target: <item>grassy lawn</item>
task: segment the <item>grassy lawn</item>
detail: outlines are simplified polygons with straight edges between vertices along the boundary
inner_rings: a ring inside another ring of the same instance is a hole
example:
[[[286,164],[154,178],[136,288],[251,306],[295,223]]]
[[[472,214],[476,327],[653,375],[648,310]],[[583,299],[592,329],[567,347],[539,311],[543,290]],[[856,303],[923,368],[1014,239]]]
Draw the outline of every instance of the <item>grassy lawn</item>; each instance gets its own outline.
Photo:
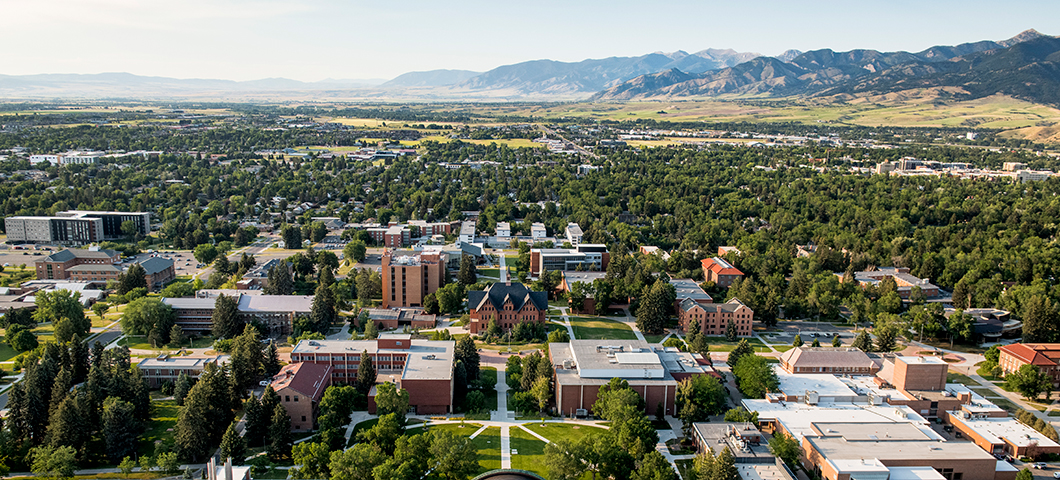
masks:
[[[0,362],[6,362],[12,360],[19,353],[12,348],[11,348],[6,341],[6,337],[0,335]]]
[[[378,423],[378,418],[363,421],[359,423],[355,426],[353,431],[348,442],[347,447],[352,447],[356,442],[357,434],[361,431],[370,429]]]
[[[480,268],[477,272],[478,275],[483,276],[495,278],[499,279],[499,268]]]
[[[478,449],[479,463],[483,472],[495,469],[499,469],[501,465],[500,451],[501,441],[499,427],[489,427],[475,438],[472,441]],[[467,434],[469,435],[475,431],[473,430]]]
[[[723,337],[715,337],[707,336],[708,342],[709,350],[713,352],[731,352],[738,344],[740,340],[733,342],[729,342]],[[745,338],[750,345],[754,348],[755,352],[760,353],[764,353],[771,352],[770,348],[761,341],[756,338]]]
[[[649,343],[661,343],[666,336],[666,334],[656,335],[644,334],[645,340]]]
[[[171,440],[176,432],[166,430],[176,427],[175,426],[179,415],[180,409],[176,404],[175,400],[164,400],[152,399],[152,409],[151,418],[146,424],[145,432],[140,437],[140,443],[138,451],[141,455],[146,454],[153,454],[155,447],[154,445],[157,440]]]
[[[455,435],[462,436],[470,436],[481,427],[481,424],[469,422],[462,424],[457,423],[451,424],[434,425],[427,427],[430,430],[439,429],[449,431]],[[422,426],[416,426],[405,430],[411,435],[418,434],[423,432]]]
[[[548,472],[544,462],[544,449],[546,444],[521,428],[513,427],[510,430],[510,445],[512,452],[511,460],[512,468],[517,469],[531,471],[540,475],[545,478],[548,478]]]
[[[570,317],[570,321],[577,339],[597,339],[620,340],[632,340],[637,338],[631,328],[623,323],[603,318],[575,317]]]
[[[582,425],[559,423],[529,423],[523,425],[528,429],[538,434],[552,442],[557,442],[564,439],[574,441],[578,440],[584,436],[593,432],[603,430],[596,427]]]
[[[996,405],[1006,410],[1011,414],[1017,412],[1023,408],[1012,402],[1006,398],[1002,398],[991,398],[990,401]]]
[[[956,373],[948,373],[947,378],[947,383],[957,383],[972,386],[979,386],[980,384],[974,380],[967,376],[962,374]]]

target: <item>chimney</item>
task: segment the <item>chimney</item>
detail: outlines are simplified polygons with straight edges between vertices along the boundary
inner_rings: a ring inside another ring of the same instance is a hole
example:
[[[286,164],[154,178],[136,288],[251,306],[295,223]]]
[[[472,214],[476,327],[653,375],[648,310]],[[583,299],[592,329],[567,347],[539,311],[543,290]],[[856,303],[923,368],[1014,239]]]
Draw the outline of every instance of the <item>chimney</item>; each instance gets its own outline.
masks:
[[[207,480],[216,480],[216,460],[212,456],[207,464]]]
[[[233,477],[233,473],[232,458],[228,457],[225,463],[225,476],[224,480],[235,480]]]

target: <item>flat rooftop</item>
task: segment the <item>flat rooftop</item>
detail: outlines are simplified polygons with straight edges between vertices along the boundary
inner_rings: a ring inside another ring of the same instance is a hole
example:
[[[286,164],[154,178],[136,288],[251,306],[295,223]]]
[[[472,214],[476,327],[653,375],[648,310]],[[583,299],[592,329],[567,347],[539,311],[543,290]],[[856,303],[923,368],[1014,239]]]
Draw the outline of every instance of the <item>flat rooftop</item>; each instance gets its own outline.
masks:
[[[833,398],[838,397],[851,399],[858,395],[833,374],[789,374],[777,366],[773,366],[779,381],[779,390],[787,395],[792,395],[802,397],[809,391],[815,391],[823,398]]]
[[[941,440],[940,436],[932,431],[927,420],[907,406],[857,404],[851,403],[824,403],[816,405],[809,405],[803,402],[771,402],[767,400],[744,399],[741,404],[750,411],[759,411],[759,421],[774,421],[783,425],[785,429],[798,439],[808,436],[818,435],[813,428],[814,423],[846,423],[861,424],[884,423],[910,423],[925,433],[928,437]]]
[[[933,356],[896,356],[894,360],[909,365],[925,364],[940,365],[948,365],[941,358]]]
[[[573,340],[569,343],[549,343],[549,353],[555,369],[557,383],[563,385],[602,385],[607,383],[613,378],[622,378],[635,385],[671,385],[676,382],[656,353],[654,362],[649,364],[638,364],[632,362],[647,361],[647,357],[626,357],[627,364],[619,364],[617,355],[613,364],[607,354],[607,349],[596,352],[596,346],[623,346],[624,353],[644,353],[642,352],[630,352],[630,347],[637,349],[650,347],[648,343],[634,340],[619,341],[615,340]],[[563,368],[568,361],[571,368]]]
[[[149,358],[141,360],[138,364],[139,368],[186,368],[203,367],[208,363],[219,361],[227,356],[210,356],[208,357],[179,357],[157,358]]]
[[[679,301],[685,298],[690,298],[697,301],[712,301],[712,297],[708,294],[692,279],[671,279],[670,284],[675,288],[676,294],[676,299]]]
[[[847,460],[877,459],[883,462],[917,460],[929,461],[936,460],[984,460],[997,461],[994,457],[971,442],[919,441],[889,441],[884,443],[872,441],[862,442],[846,440],[840,437],[805,437],[805,441],[811,443],[828,461]]]
[[[910,441],[917,440],[938,440],[937,436],[931,436],[916,426],[910,423],[890,422],[866,423],[851,423],[813,422],[811,427],[823,436],[839,436],[849,441],[883,441],[906,440]]]
[[[953,422],[965,425],[990,444],[1001,445],[1007,442],[1020,447],[1026,447],[1033,444],[1043,447],[1060,447],[1060,445],[1012,417],[965,418],[960,414],[950,416]]]
[[[369,353],[408,353],[404,370],[399,378],[406,379],[429,379],[448,380],[452,378],[455,347],[455,341],[436,341],[413,339],[408,349],[395,349],[379,348],[376,340],[302,340],[292,350],[292,354],[358,354],[365,351]]]

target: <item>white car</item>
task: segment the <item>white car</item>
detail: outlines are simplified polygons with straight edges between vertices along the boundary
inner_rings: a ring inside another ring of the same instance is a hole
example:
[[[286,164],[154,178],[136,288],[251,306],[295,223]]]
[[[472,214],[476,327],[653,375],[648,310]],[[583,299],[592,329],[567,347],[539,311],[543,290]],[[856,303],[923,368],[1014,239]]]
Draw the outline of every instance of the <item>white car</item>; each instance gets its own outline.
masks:
[[[1053,478],[1060,478],[1060,472],[1054,472],[1053,476],[1055,477]]]
[[[263,380],[259,382],[259,384],[260,386],[265,387],[269,386],[271,383],[271,382],[267,380]]]

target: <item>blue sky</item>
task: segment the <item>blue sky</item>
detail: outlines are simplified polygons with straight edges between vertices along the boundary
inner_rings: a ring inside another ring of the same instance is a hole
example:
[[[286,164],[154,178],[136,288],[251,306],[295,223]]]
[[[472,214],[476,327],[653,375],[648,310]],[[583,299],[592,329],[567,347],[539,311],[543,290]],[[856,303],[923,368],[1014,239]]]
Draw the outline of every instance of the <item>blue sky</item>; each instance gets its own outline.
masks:
[[[409,71],[445,68],[483,71],[501,65],[542,58],[567,61],[678,50],[693,52],[708,48],[725,48],[774,55],[791,48],[847,50],[857,48],[918,51],[933,45],[1005,39],[1031,27],[1047,34],[1060,34],[1060,1],[903,0],[879,1],[652,1],[436,1],[159,0],[0,0],[5,25],[0,31],[0,74],[125,72],[183,78],[217,78],[239,80],[280,77],[302,80],[389,78]]]

